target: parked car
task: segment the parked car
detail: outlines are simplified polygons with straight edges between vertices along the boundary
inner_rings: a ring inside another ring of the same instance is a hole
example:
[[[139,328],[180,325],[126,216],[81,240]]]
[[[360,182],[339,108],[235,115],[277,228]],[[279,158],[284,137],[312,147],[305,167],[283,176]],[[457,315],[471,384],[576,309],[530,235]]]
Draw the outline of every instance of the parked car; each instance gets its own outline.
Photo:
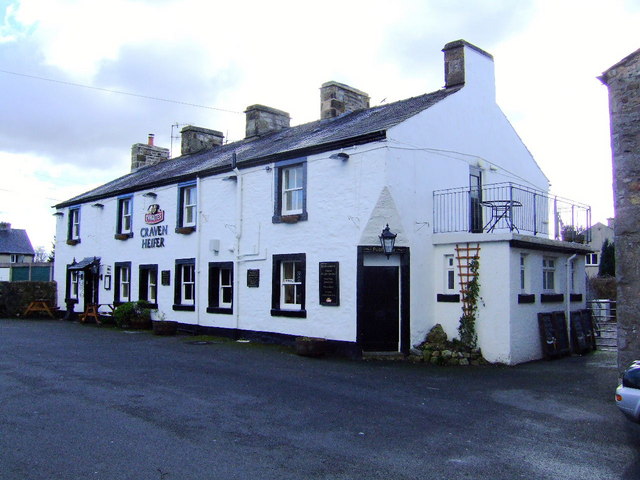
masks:
[[[640,361],[634,361],[625,371],[622,376],[621,384],[617,387],[615,397],[618,408],[631,420],[640,423]]]

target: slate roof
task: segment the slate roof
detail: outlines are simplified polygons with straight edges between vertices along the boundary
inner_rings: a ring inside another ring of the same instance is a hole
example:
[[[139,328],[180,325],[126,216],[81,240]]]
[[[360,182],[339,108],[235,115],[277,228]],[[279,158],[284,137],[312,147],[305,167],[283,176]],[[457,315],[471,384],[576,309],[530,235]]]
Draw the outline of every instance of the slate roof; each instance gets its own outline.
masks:
[[[455,87],[441,90],[388,104],[355,111],[333,118],[316,121],[288,128],[256,138],[246,139],[216,147],[212,149],[163,161],[128,174],[59,204],[58,208],[177,182],[231,170],[233,156],[235,152],[238,168],[335,149],[341,147],[365,143],[385,138],[386,130],[429,108],[463,87]]]
[[[20,229],[14,229],[12,228],[8,230],[0,230],[0,253],[5,254],[17,254],[36,255],[27,233],[26,230]]]

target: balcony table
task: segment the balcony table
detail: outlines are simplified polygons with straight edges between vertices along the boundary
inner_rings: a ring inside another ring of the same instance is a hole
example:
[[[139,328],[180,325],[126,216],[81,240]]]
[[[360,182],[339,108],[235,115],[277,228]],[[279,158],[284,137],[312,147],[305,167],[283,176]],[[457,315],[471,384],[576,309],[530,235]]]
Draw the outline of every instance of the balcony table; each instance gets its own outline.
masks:
[[[516,230],[519,234],[519,230],[512,220],[512,214],[513,208],[522,207],[522,203],[514,200],[489,200],[480,202],[480,205],[489,208],[491,211],[491,217],[482,229],[488,233],[493,231],[500,220],[504,219],[510,231]]]

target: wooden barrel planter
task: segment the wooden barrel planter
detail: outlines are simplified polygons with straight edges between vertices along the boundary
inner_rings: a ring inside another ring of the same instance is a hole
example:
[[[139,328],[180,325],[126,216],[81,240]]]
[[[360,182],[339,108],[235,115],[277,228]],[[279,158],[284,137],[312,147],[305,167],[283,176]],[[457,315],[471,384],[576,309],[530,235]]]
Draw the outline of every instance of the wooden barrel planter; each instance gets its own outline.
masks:
[[[152,323],[153,331],[154,335],[162,335],[166,336],[170,335],[174,335],[177,333],[178,323],[177,321],[169,321],[163,320],[165,321],[153,321]]]
[[[323,338],[301,337],[297,337],[295,342],[296,354],[303,356],[314,357],[319,357],[324,355],[327,351],[327,340]]]

